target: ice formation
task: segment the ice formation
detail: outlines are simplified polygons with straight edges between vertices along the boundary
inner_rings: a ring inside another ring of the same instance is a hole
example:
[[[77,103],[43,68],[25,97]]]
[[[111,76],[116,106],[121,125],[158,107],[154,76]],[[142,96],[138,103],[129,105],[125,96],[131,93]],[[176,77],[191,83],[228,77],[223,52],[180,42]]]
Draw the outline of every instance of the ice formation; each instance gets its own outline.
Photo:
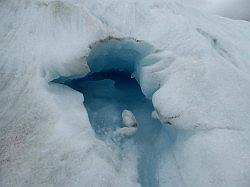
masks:
[[[137,132],[138,129],[135,127],[121,127],[123,128],[118,128],[114,133],[114,139],[115,141],[120,140],[120,139],[125,137],[129,137],[133,135]]]
[[[137,121],[134,115],[131,111],[127,110],[123,110],[122,114],[123,124],[128,127],[137,127],[138,123],[137,125]]]
[[[112,186],[129,187],[143,186],[244,187],[250,186],[250,134],[249,130],[250,112],[250,24],[244,21],[236,21],[203,13],[193,8],[187,7],[177,0],[152,0],[148,1],[130,0],[11,0],[1,0],[0,5],[0,161],[0,186]],[[137,132],[119,142],[112,141],[112,134],[117,130],[125,127],[122,121],[121,114],[124,109],[132,111],[139,125]]]
[[[114,133],[114,136],[115,138],[120,137],[132,136],[133,135],[137,132],[138,128],[137,127],[137,121],[134,115],[131,111],[127,110],[123,110],[122,113],[122,121],[125,126],[125,127],[118,128]]]
[[[152,110],[151,117],[155,119],[159,119],[159,117],[156,111],[154,110],[153,112]]]

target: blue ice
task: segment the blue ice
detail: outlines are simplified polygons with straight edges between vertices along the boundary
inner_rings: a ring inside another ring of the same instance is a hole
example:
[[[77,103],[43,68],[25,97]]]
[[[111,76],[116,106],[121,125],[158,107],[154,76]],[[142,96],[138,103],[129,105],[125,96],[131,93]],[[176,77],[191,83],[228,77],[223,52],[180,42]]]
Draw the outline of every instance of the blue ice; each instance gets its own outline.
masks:
[[[101,43],[93,48],[87,60],[91,70],[90,74],[83,78],[67,81],[63,83],[80,92],[84,95],[84,104],[87,110],[90,122],[97,136],[104,141],[108,141],[112,140],[112,133],[119,128],[124,127],[121,116],[122,111],[126,109],[132,111],[135,116],[138,123],[138,131],[132,136],[122,140],[133,139],[139,151],[138,164],[139,179],[138,179],[142,186],[149,187],[159,186],[156,172],[157,168],[158,160],[165,145],[169,145],[169,141],[166,128],[160,123],[158,119],[152,119],[151,114],[154,109],[151,101],[144,96],[136,79],[131,77],[131,74],[134,73],[136,65],[142,58],[149,54],[152,49],[152,46],[131,39],[122,41],[114,39]],[[162,136],[165,132],[166,136]],[[158,146],[160,142],[161,146]]]

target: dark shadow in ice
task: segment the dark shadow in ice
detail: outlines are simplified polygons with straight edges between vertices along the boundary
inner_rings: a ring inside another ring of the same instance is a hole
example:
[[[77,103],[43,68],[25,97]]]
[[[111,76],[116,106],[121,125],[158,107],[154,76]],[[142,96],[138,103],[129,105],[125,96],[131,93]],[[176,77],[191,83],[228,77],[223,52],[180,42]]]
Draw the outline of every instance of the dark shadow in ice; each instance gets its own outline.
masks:
[[[168,139],[170,131],[160,123],[158,119],[152,119],[151,114],[154,109],[151,101],[144,96],[136,79],[131,77],[131,74],[136,73],[136,66],[142,58],[148,55],[153,49],[151,45],[131,39],[124,40],[112,39],[100,42],[91,47],[93,49],[87,59],[91,72],[84,78],[67,81],[63,83],[84,94],[84,104],[87,110],[91,124],[98,137],[104,141],[114,141],[115,144],[120,145],[125,141],[132,138],[138,150],[138,163],[139,181],[143,187],[150,187],[159,186],[157,174],[158,161],[161,154],[162,150],[167,148],[172,140]],[[126,109],[132,111],[138,123],[138,129],[136,133],[131,136],[126,137],[122,137],[121,142],[117,143],[113,138],[113,134],[118,129],[124,127],[122,120],[122,111]],[[173,130],[170,134],[174,134]]]

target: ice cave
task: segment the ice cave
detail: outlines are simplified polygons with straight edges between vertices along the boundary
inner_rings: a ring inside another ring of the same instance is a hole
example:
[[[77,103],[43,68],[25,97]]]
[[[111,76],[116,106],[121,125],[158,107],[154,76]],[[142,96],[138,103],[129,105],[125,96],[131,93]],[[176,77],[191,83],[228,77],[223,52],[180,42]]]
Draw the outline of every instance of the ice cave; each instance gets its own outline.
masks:
[[[63,187],[204,187],[250,187],[250,182],[250,52],[250,25],[248,21],[234,20],[209,13],[192,5],[185,0],[73,0],[0,0],[0,187],[42,187],[46,186]]]
[[[122,154],[127,154],[123,149],[123,145],[129,142],[129,146],[137,148],[138,160],[139,181],[142,186],[147,187],[155,187],[159,186],[159,182],[157,178],[156,168],[162,152],[162,146],[170,145],[174,140],[175,130],[169,127],[163,126],[157,117],[157,114],[153,107],[151,99],[146,97],[143,93],[138,82],[137,69],[144,65],[139,62],[152,52],[154,52],[153,46],[144,42],[129,38],[120,39],[116,38],[108,38],[102,41],[97,42],[91,47],[91,51],[87,59],[88,64],[90,68],[90,73],[83,77],[79,78],[71,78],[61,77],[51,82],[64,84],[83,94],[84,98],[84,104],[87,110],[90,122],[98,138],[113,146],[118,146]],[[132,111],[136,118],[138,125],[138,131],[130,135],[123,135],[121,134],[115,135],[118,130],[125,127],[122,121],[122,112],[126,110]]]

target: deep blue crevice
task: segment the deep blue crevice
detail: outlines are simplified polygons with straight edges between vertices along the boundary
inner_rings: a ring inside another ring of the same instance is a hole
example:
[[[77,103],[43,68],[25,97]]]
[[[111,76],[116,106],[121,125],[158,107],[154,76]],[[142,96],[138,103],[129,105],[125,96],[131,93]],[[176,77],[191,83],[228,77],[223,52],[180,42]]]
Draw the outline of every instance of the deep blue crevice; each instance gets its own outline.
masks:
[[[104,140],[112,137],[112,133],[118,128],[123,127],[121,115],[122,111],[125,109],[131,110],[137,118],[138,124],[138,132],[132,137],[127,138],[133,138],[139,150],[139,164],[138,168],[140,176],[140,183],[144,186],[157,186],[158,182],[154,177],[156,168],[157,156],[155,148],[155,143],[163,127],[159,121],[151,117],[151,113],[154,109],[150,100],[146,99],[146,98],[141,91],[140,87],[136,80],[131,78],[131,75],[125,72],[113,71],[106,72],[94,73],[84,78],[71,81],[66,83],[67,85],[83,94],[85,99],[84,104],[88,113],[91,125],[100,139]]]
[[[70,80],[64,79],[63,83],[80,92],[84,95],[84,104],[87,110],[91,124],[98,137],[103,140],[112,140],[112,135],[115,130],[124,126],[122,123],[121,113],[125,108],[133,112],[138,122],[138,132],[131,137],[127,137],[127,139],[133,139],[138,149],[138,163],[139,181],[143,187],[153,187],[158,186],[157,171],[157,163],[164,144],[169,144],[168,133],[166,129],[158,120],[151,117],[151,114],[154,109],[151,101],[144,96],[136,79],[131,76],[132,74],[136,74],[136,67],[140,60],[149,54],[153,49],[151,45],[129,39],[127,40],[121,40],[113,39],[100,43],[92,47],[92,50],[87,60],[91,70],[91,73],[85,77],[80,79]],[[158,146],[160,142],[163,146]]]

